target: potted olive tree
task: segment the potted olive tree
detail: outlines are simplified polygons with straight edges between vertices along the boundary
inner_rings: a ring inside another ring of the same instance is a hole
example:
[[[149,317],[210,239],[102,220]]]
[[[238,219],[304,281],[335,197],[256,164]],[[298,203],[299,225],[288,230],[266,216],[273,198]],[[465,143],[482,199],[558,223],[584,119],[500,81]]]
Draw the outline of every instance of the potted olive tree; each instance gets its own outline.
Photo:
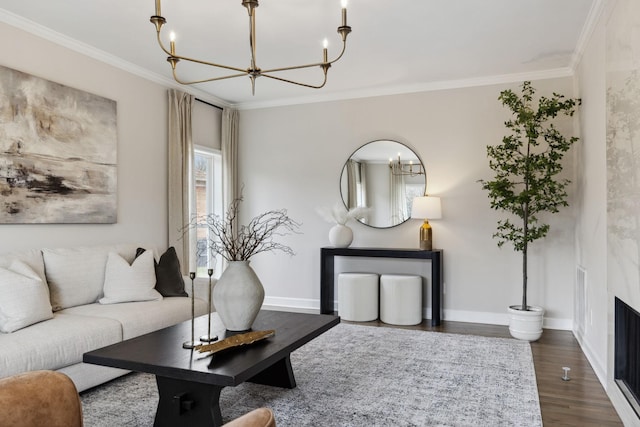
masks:
[[[540,307],[530,306],[527,301],[527,260],[529,243],[545,237],[550,226],[539,221],[538,214],[558,212],[560,207],[568,206],[566,188],[570,181],[557,176],[562,170],[562,158],[578,137],[565,137],[554,125],[554,120],[559,116],[572,116],[580,103],[580,99],[569,99],[557,93],[550,97],[541,97],[534,102],[535,90],[528,80],[521,85],[521,95],[509,90],[502,91],[498,99],[511,110],[512,116],[505,124],[508,132],[500,144],[486,147],[490,168],[496,173],[493,180],[480,180],[483,189],[488,190],[491,208],[508,213],[507,217],[498,221],[497,230],[493,235],[499,247],[508,242],[513,245],[514,250],[522,252],[522,303],[509,307],[510,319],[510,334],[516,338],[534,341],[541,336],[544,310]]]

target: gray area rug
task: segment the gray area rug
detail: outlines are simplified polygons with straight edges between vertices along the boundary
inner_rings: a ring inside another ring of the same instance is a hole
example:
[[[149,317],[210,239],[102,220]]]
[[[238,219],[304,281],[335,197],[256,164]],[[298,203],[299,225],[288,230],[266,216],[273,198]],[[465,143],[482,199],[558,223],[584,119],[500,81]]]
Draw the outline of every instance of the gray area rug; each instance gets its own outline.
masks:
[[[542,426],[534,367],[529,343],[516,340],[344,324],[340,324],[291,354],[291,359],[298,387],[290,390],[247,383],[223,389],[220,403],[224,421],[228,421],[258,407],[265,406],[273,409],[278,427],[328,426]],[[131,374],[81,394],[86,427],[152,426],[158,399],[154,376],[146,374]]]

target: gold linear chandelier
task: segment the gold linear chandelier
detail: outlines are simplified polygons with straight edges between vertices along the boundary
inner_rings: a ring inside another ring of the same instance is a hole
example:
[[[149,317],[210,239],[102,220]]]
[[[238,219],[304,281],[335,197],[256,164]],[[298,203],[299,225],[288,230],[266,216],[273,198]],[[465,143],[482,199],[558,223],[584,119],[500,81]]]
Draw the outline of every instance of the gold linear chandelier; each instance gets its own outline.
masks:
[[[398,153],[397,160],[398,161],[394,161],[391,157],[389,160],[389,166],[392,175],[399,176],[412,176],[425,175],[425,171],[421,162],[415,165],[413,161],[405,162],[403,163],[400,158],[400,153]]]
[[[163,51],[168,55],[167,60],[171,66],[174,79],[181,84],[188,85],[246,76],[251,79],[252,92],[255,96],[255,82],[258,77],[265,77],[276,80],[315,89],[323,88],[327,81],[327,72],[331,65],[341,59],[346,49],[346,39],[352,28],[347,25],[347,19],[346,0],[342,0],[342,25],[338,27],[337,32],[342,36],[342,49],[339,55],[333,60],[328,60],[327,40],[324,41],[322,62],[263,70],[258,67],[256,61],[255,9],[259,6],[259,0],[241,0],[243,6],[247,9],[250,21],[249,39],[251,54],[250,67],[245,69],[187,57],[176,54],[175,34],[171,32],[169,49],[166,48],[162,41],[161,34],[162,27],[167,21],[161,14],[161,0],[155,0],[155,15],[151,16],[150,21],[155,25],[158,43]],[[179,78],[176,71],[177,65],[181,60],[214,67],[232,71],[234,73],[223,76],[191,81],[185,81]],[[286,71],[309,68],[321,67],[324,77],[322,83],[318,85],[309,84],[291,80],[274,75],[272,74]]]

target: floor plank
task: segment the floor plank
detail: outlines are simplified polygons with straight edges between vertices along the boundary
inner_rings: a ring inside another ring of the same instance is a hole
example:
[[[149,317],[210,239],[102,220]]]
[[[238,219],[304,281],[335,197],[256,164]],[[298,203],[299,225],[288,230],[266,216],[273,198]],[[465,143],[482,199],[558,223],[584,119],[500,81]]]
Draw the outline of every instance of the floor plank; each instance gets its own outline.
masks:
[[[573,334],[569,331],[545,330],[540,340],[531,343],[543,421],[545,427],[552,426],[623,426],[621,421]],[[428,320],[416,326],[393,326],[378,321],[357,323],[375,326],[411,329],[463,334],[470,334],[491,337],[510,337],[508,327],[503,326],[444,321],[440,326],[432,327]],[[569,381],[562,380],[564,366],[570,367]]]

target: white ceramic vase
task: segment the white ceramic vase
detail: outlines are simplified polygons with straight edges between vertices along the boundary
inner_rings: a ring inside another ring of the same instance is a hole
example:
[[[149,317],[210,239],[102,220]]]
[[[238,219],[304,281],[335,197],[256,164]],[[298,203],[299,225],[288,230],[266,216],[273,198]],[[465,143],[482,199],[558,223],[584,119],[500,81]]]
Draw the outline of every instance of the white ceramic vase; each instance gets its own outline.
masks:
[[[230,261],[227,267],[213,288],[213,299],[218,315],[228,331],[245,331],[250,329],[264,301],[264,289],[258,277],[247,261]]]
[[[329,241],[333,247],[341,248],[345,248],[349,246],[353,240],[353,232],[348,226],[340,224],[336,224],[330,229],[329,234]]]
[[[521,305],[513,305],[515,306],[510,306],[508,310],[510,319],[509,326],[509,331],[514,338],[529,341],[536,341],[541,337],[543,330],[542,326],[543,324],[544,309],[536,306],[529,306],[529,310],[524,311],[520,309]]]

